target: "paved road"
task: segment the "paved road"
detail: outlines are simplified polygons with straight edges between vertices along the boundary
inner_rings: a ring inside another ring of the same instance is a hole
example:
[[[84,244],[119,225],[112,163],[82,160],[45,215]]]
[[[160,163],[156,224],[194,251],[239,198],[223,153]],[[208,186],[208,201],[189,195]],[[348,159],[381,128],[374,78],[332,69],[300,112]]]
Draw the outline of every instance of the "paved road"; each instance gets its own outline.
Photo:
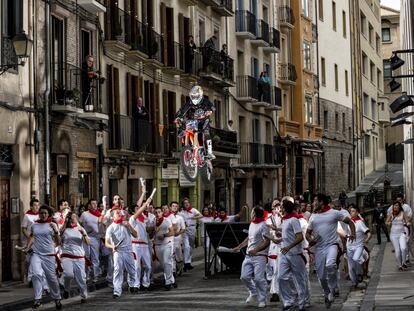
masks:
[[[64,310],[135,310],[167,311],[176,310],[198,310],[203,311],[218,310],[222,311],[229,310],[255,310],[257,305],[247,306],[244,302],[247,296],[247,292],[244,286],[242,285],[238,275],[220,275],[207,280],[203,279],[204,273],[202,261],[199,261],[197,267],[193,271],[178,278],[178,288],[167,292],[161,289],[156,290],[151,292],[137,295],[125,294],[118,300],[113,300],[112,295],[112,291],[108,288],[91,293],[86,304],[81,305],[79,296],[67,300],[63,300]],[[312,307],[308,310],[325,310],[323,299],[319,285],[313,274],[311,278],[312,296]],[[341,282],[341,297],[337,299],[330,310],[340,310],[345,299],[349,291],[349,285],[345,282]],[[277,309],[281,308],[281,303],[268,303],[266,310]],[[43,310],[54,310],[54,305],[49,303],[43,306]]]

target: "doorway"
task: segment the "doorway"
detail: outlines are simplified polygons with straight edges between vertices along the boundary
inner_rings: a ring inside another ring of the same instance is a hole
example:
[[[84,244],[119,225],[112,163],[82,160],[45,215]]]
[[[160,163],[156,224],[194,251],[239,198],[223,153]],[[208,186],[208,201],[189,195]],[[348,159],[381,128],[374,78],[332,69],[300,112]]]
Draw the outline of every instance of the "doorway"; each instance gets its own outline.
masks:
[[[252,182],[253,200],[253,206],[258,205],[258,204],[261,205],[263,204],[263,182],[262,178],[253,178]]]
[[[5,177],[0,177],[0,203],[1,211],[0,215],[1,219],[1,231],[2,253],[2,282],[12,280],[12,258],[11,225],[10,197],[10,179]]]
[[[314,194],[315,192],[316,172],[315,168],[309,168],[308,173],[308,189],[311,194]]]

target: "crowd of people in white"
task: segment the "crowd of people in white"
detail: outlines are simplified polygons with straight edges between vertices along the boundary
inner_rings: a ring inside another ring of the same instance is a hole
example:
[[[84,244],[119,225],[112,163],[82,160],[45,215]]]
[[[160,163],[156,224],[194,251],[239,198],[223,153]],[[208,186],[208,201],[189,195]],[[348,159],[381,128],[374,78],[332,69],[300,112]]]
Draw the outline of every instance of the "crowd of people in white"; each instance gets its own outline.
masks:
[[[136,204],[126,207],[120,195],[115,195],[109,207],[104,196],[100,207],[96,199],[90,199],[84,212],[79,216],[69,206],[67,201],[61,200],[56,211],[34,199],[30,203],[30,209],[26,212],[22,224],[22,231],[26,241],[22,251],[26,252],[27,264],[27,279],[32,283],[34,291],[34,310],[42,305],[42,296],[46,290],[55,301],[56,309],[62,309],[60,287],[63,287],[63,299],[70,296],[72,279],[78,285],[82,304],[87,300],[87,281],[97,282],[102,275],[106,275],[107,282],[113,289],[113,298],[118,299],[122,293],[125,274],[129,292],[133,294],[151,289],[154,266],[160,267],[163,273],[165,291],[177,287],[176,276],[193,269],[192,257],[197,231],[197,223],[201,224],[201,237],[204,243],[209,243],[208,235],[202,226],[209,222],[232,222],[240,220],[240,214],[228,216],[224,209],[217,214],[206,207],[200,212],[191,205],[189,199],[185,198],[181,206],[176,202],[154,208],[152,202],[155,191],[146,199],[146,187],[142,183],[141,195]],[[282,301],[284,311],[298,306],[300,311],[311,305],[309,273],[315,270],[325,296],[326,308],[330,307],[335,297],[339,297],[339,264],[342,255],[349,278],[356,289],[367,275],[367,263],[369,259],[367,243],[372,236],[356,205],[350,204],[348,209],[344,209],[339,202],[331,203],[326,195],[320,194],[315,197],[313,204],[297,203],[291,196],[273,200],[269,213],[257,205],[252,211],[248,237],[231,251],[237,252],[247,247],[241,273],[241,279],[250,292],[246,303],[257,301],[259,307],[265,307],[267,294],[270,288],[271,301]],[[409,263],[408,245],[412,215],[411,208],[400,199],[387,210],[387,223],[391,225],[391,237],[399,269],[404,272]]]

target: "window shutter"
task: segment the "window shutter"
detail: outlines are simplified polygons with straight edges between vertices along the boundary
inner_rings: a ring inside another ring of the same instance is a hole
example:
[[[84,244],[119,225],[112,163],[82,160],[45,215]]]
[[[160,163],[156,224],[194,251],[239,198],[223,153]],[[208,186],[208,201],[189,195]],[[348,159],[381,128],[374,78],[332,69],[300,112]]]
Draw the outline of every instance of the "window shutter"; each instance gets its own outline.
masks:
[[[132,75],[128,72],[127,71],[126,78],[126,95],[127,110],[127,114],[128,116],[132,116],[132,106],[134,105],[133,101],[132,86]]]

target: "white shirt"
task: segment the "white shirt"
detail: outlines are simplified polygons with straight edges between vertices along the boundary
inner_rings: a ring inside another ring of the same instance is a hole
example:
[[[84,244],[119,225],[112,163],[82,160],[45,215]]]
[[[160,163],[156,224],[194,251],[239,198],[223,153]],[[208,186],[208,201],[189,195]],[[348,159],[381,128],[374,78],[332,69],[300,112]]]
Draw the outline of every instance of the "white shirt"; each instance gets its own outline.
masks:
[[[141,242],[149,244],[148,243],[148,235],[146,230],[145,219],[142,223],[138,218],[136,219],[133,218],[135,217],[130,217],[129,222],[133,228],[137,231],[137,238],[133,237],[132,236],[132,241],[135,242]]]
[[[132,237],[127,227],[121,224],[117,224],[113,222],[107,229],[106,233],[105,238],[110,240],[113,245],[117,247],[117,251],[120,252],[132,252]]]
[[[62,236],[62,254],[70,254],[76,256],[85,256],[84,244],[83,235],[87,235],[85,229],[80,226],[78,226],[74,228],[66,228]]]
[[[187,210],[183,210],[178,214],[180,215],[184,218],[185,224],[186,222],[187,227],[192,227],[196,225],[197,220],[193,219],[196,215],[197,216],[202,214],[197,210],[195,208],[191,208],[191,210],[189,213]]]
[[[166,234],[169,233],[172,229],[172,225],[171,221],[167,218],[164,218],[162,223],[156,228],[156,233],[154,239],[154,244],[157,245],[164,245],[170,243],[174,240],[174,236],[164,237],[163,240],[159,240],[159,237],[163,237],[165,233]]]
[[[281,223],[282,225],[281,218],[279,215],[274,215],[270,214],[266,221],[266,224],[269,225],[274,225],[279,228],[281,228]],[[269,256],[272,255],[279,255],[280,253],[280,244],[277,244],[272,241],[270,242],[269,251]],[[276,238],[276,231],[271,229],[270,230],[270,235],[274,238]]]
[[[267,226],[265,221],[263,221],[257,224],[256,224],[252,222],[249,227],[248,240],[247,253],[251,250],[252,250],[259,246],[264,240],[263,234],[269,234],[269,229]],[[257,253],[257,255],[267,255],[268,253],[268,248]]]
[[[236,216],[234,215],[229,215],[231,216],[226,216],[226,218],[224,219],[219,218],[219,217],[214,220],[215,222],[222,223],[235,222],[236,220]]]
[[[401,214],[396,217],[392,217],[392,222],[390,234],[393,235],[399,235],[405,232],[405,226],[404,228],[405,222],[403,217],[404,213],[399,213]]]
[[[32,249],[34,253],[42,255],[48,255],[55,254],[55,243],[53,238],[54,236],[54,232],[58,232],[58,226],[54,223],[39,223],[35,222],[31,227],[31,235],[34,237],[33,242]]]
[[[344,214],[339,211],[332,209],[322,213],[314,213],[310,218],[309,222],[308,229],[313,231],[313,234],[318,236],[319,239],[315,246],[316,249],[323,249],[332,245],[338,243],[338,232],[337,234],[338,221],[342,221],[345,219]]]
[[[200,226],[200,233],[202,238],[206,237],[205,236],[205,223],[211,223],[215,221],[213,217],[209,216],[204,216],[200,219],[199,220],[201,225]]]
[[[288,246],[292,244],[296,238],[296,234],[298,233],[302,233],[302,229],[301,224],[298,218],[294,217],[290,217],[292,218],[285,219],[283,220],[282,225],[282,246],[283,248]],[[302,247],[302,243],[299,243],[299,244],[295,246],[290,250],[288,254],[295,255],[302,254],[303,250]]]
[[[101,236],[100,230],[99,217],[96,216],[92,214],[88,211],[84,212],[83,212],[80,218],[80,222],[90,237],[97,238],[99,239]]]
[[[186,228],[185,222],[183,217],[177,214],[178,215],[175,215],[177,222],[177,228],[176,226],[177,232],[178,232],[182,230],[185,230]],[[182,234],[178,235],[180,236],[175,236],[174,238],[174,242],[177,243],[181,242],[182,238]]]
[[[306,233],[308,226],[308,221],[304,218],[299,218],[299,220],[301,227],[303,235],[302,248],[304,249],[308,248],[309,244],[306,238]]]
[[[360,220],[356,220],[355,222],[354,220],[355,226],[355,230],[356,236],[354,241],[352,242],[348,240],[347,243],[347,248],[352,249],[354,249],[360,247],[364,245],[365,235],[365,234],[369,232],[369,230],[367,226],[365,225],[364,221]]]

